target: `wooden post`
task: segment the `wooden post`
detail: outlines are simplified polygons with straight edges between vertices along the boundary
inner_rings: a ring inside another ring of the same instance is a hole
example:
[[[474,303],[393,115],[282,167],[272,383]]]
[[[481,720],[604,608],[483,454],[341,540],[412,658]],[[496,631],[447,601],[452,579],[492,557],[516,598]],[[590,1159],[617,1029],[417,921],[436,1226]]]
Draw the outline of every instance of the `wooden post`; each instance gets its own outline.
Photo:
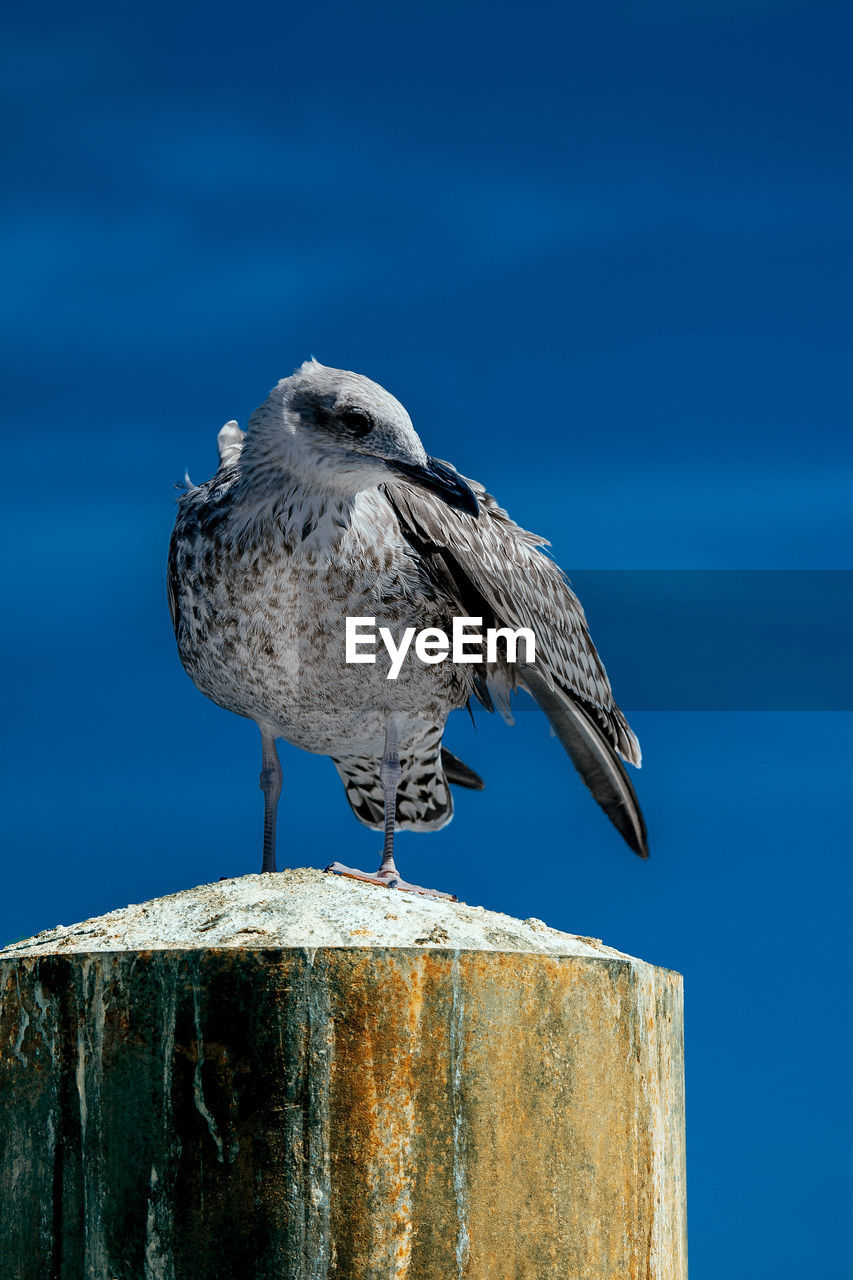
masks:
[[[509,949],[453,946],[452,923],[470,909],[328,878],[316,892],[351,911],[344,935],[369,935],[369,945],[340,945],[341,925],[319,924],[301,945],[269,946],[241,915],[236,940],[205,948],[200,917],[192,916],[181,945],[157,935],[158,902],[134,909],[150,930],[149,948],[81,950],[98,930],[72,930],[0,953],[0,1274],[24,1280],[412,1280],[682,1280],[686,1275],[681,978],[676,974],[525,921]],[[286,873],[262,880],[298,907],[320,873]],[[376,912],[395,918],[392,907],[413,931],[410,945],[382,945]],[[544,952],[518,950],[521,935],[543,938]]]

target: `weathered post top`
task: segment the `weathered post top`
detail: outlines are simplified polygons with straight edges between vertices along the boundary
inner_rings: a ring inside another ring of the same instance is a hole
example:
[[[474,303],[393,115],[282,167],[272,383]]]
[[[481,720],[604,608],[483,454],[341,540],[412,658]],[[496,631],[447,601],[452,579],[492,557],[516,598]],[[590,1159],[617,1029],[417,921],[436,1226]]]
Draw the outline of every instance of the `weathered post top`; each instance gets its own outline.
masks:
[[[267,1280],[451,1280],[627,1280],[682,1280],[686,1276],[681,978],[587,939],[477,908],[388,890],[304,869],[219,882],[38,935],[0,951],[0,1105],[0,1271],[24,1280],[83,1275],[98,1280]]]
[[[0,949],[0,959],[27,956],[98,952],[212,948],[423,947],[536,953],[632,959],[594,939],[579,937],[547,927],[540,919],[521,920],[476,906],[383,889],[306,867],[277,873],[248,875],[199,886],[142,904],[134,904],[78,924],[57,927]]]

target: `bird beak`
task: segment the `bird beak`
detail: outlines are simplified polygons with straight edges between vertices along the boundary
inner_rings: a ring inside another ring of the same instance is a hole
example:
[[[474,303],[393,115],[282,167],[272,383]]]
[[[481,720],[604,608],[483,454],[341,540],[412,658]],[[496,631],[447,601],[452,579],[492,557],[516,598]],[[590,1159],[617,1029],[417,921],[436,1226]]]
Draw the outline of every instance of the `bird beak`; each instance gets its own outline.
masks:
[[[457,472],[448,463],[429,457],[425,465],[410,464],[397,461],[389,462],[390,467],[401,477],[414,484],[438,495],[446,504],[474,517],[479,516],[479,504],[473,491]]]

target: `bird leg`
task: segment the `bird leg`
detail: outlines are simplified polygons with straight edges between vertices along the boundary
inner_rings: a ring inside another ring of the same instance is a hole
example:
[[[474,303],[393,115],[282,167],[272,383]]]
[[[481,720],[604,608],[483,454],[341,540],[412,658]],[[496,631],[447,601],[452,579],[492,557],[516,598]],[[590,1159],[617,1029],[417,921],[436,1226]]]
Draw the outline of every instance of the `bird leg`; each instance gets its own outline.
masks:
[[[276,872],[276,835],[277,807],[282,788],[282,771],[276,745],[275,736],[266,726],[259,726],[262,739],[262,769],[260,775],[260,787],[264,796],[264,824],[262,872]]]
[[[382,859],[377,875],[398,882],[400,878],[395,865],[393,852],[396,820],[397,791],[402,777],[402,771],[399,758],[399,725],[394,716],[390,716],[386,726],[385,748],[380,768],[380,781],[383,789],[384,805],[384,839]]]
[[[386,724],[385,748],[380,767],[380,777],[384,799],[384,842],[380,867],[374,875],[347,867],[335,861],[324,869],[328,872],[384,886],[449,900],[456,901],[455,895],[425,888],[403,881],[398,872],[394,860],[394,844],[397,792],[402,776],[399,754],[399,718],[392,713]]]

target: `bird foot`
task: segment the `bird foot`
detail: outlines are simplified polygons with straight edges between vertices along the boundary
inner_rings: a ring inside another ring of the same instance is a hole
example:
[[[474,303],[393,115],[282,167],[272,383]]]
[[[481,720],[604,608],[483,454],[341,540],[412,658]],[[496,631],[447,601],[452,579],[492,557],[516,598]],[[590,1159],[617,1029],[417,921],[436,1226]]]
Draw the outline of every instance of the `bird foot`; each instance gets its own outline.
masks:
[[[396,871],[380,872],[372,874],[348,867],[336,861],[325,867],[325,872],[350,878],[390,889],[396,889],[455,902],[459,900],[455,895],[423,887],[404,881]]]

